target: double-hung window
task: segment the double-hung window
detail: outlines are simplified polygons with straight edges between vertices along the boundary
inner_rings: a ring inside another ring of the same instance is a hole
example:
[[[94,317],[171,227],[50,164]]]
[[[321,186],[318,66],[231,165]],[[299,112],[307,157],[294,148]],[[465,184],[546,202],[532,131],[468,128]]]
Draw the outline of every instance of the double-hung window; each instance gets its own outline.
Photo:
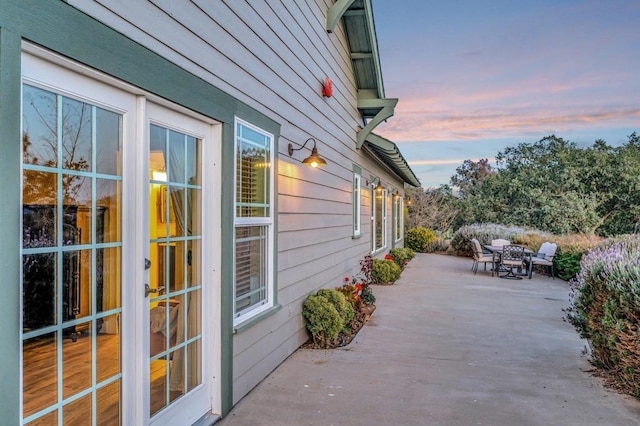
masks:
[[[236,118],[235,129],[235,159],[236,177],[234,235],[235,243],[234,260],[235,264],[234,297],[234,324],[238,324],[270,308],[274,304],[273,259],[274,236],[273,231],[273,175],[274,135]]]
[[[395,195],[393,198],[393,222],[394,242],[398,242],[403,238],[404,216],[404,205],[403,198],[399,195]]]
[[[372,189],[372,253],[376,253],[387,246],[387,237],[386,233],[387,225],[387,206],[386,202],[387,198],[387,193],[386,189]]]
[[[361,234],[361,176],[359,168],[356,171],[354,165],[353,184],[353,188],[352,192],[353,198],[353,237],[359,237]]]

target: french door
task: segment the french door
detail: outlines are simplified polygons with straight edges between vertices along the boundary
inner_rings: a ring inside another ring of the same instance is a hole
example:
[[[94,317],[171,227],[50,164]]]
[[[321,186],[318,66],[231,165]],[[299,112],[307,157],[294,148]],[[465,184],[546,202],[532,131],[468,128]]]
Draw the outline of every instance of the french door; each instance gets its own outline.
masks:
[[[152,424],[192,424],[211,406],[211,362],[203,356],[210,353],[210,331],[203,327],[208,321],[210,309],[203,309],[203,300],[210,298],[210,289],[205,283],[212,282],[212,277],[203,267],[203,260],[212,256],[203,243],[213,228],[204,219],[204,213],[213,211],[212,197],[208,196],[203,159],[208,155],[212,129],[210,125],[153,104],[147,103],[148,159],[147,187],[149,207],[146,219],[148,234],[145,262],[146,270],[144,296],[144,324],[149,324],[144,352],[148,354],[146,366],[148,389],[148,409]]]
[[[22,121],[22,257],[23,263],[22,286],[22,389],[23,425],[55,425],[190,424],[209,411],[216,411],[219,385],[213,381],[219,358],[213,339],[220,334],[209,326],[219,310],[219,280],[212,271],[218,270],[219,246],[212,237],[219,222],[219,185],[213,185],[220,126],[128,90],[125,86],[81,76],[76,65],[55,57],[63,66],[23,52]],[[30,47],[42,56],[49,55]]]

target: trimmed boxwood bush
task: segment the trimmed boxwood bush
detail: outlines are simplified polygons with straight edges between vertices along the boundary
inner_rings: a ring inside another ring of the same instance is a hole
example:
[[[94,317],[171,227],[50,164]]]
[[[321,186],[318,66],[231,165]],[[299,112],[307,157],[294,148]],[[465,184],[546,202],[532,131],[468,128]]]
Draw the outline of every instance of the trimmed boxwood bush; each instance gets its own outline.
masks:
[[[394,261],[388,260],[374,259],[371,277],[374,284],[391,284],[399,278],[401,274],[401,269]]]
[[[332,303],[324,297],[319,295],[310,295],[304,303],[302,313],[307,320],[306,326],[310,333],[315,344],[325,344],[331,340],[336,339],[345,326],[344,320],[341,315]]]
[[[341,317],[345,326],[347,326],[351,322],[355,315],[354,306],[348,300],[345,294],[339,290],[333,289],[320,289],[316,294],[327,299],[335,308],[337,310]]]
[[[437,238],[436,234],[430,229],[422,227],[416,227],[408,230],[405,234],[405,246],[418,253],[424,253],[432,251],[432,245],[436,242]]]
[[[402,268],[411,260],[416,256],[413,250],[409,248],[394,248],[389,250],[388,256],[393,259],[396,264]]]
[[[640,236],[633,235],[616,238],[601,244],[582,257],[580,272],[572,283],[572,303],[567,312],[567,318],[583,338],[589,339],[592,349],[592,357],[595,365],[605,370],[618,387],[639,398],[640,396],[640,330],[638,326],[640,320]]]

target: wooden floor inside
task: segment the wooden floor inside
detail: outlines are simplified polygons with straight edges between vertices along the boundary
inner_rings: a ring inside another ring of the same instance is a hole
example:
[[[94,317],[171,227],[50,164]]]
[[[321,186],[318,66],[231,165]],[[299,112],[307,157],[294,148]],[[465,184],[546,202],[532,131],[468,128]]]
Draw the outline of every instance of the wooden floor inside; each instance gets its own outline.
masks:
[[[50,336],[25,341],[23,347],[23,389],[24,417],[27,417],[58,402],[58,359],[55,339]],[[63,400],[92,387],[92,349],[91,336],[81,334],[75,341],[69,337],[64,338],[62,344],[62,386]],[[120,340],[118,335],[98,334],[96,341],[96,377],[98,384],[120,372]],[[120,379],[96,391],[96,415],[99,425],[120,425]],[[92,417],[92,395],[90,394],[63,407],[64,425],[90,425]],[[57,411],[28,424],[30,425],[57,425]]]
[[[57,351],[54,337],[43,337],[25,341],[23,348],[23,384],[24,418],[57,403],[58,384]],[[80,335],[75,342],[69,337],[64,337],[62,345],[62,371],[63,377],[62,386],[63,398],[65,399],[91,387],[92,362],[91,337],[87,335]],[[120,372],[120,340],[118,335],[98,334],[96,341],[96,378],[98,383],[112,377]],[[96,390],[96,412],[97,424],[101,426],[120,426],[120,379]],[[181,396],[182,392],[170,391],[167,402],[166,375],[168,371],[167,361],[160,359],[150,363],[150,395],[151,405],[150,410],[153,415]],[[92,395],[90,394],[63,407],[64,425],[84,426],[92,424]],[[58,413],[56,411],[30,423],[29,426],[51,426],[57,424]]]

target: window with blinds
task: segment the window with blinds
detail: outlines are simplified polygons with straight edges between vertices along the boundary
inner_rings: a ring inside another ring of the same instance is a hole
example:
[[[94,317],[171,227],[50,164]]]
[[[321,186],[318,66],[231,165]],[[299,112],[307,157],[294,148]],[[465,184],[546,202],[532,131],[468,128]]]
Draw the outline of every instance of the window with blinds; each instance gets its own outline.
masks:
[[[273,241],[272,233],[273,221],[271,194],[273,182],[273,174],[271,165],[273,152],[273,135],[238,119],[235,128],[236,173],[235,210],[235,244],[234,259],[235,263],[234,310],[234,317],[237,323],[241,322],[273,304],[272,270],[271,265]]]
[[[237,128],[236,149],[236,217],[270,217],[270,190],[271,184],[270,180],[271,169],[270,165],[271,145],[271,137],[239,124]]]
[[[236,227],[236,295],[235,299],[236,311],[236,316],[240,316],[243,312],[249,308],[266,303],[267,299],[266,288],[267,267],[266,266],[267,238],[265,226],[249,226],[245,227]]]
[[[404,206],[403,197],[396,195],[394,198],[394,238],[396,242],[403,238],[404,218]]]
[[[372,252],[375,253],[386,247],[387,243],[386,228],[387,230],[387,218],[386,214],[387,206],[386,201],[387,197],[387,193],[386,189],[373,189],[372,204],[372,235]]]
[[[353,198],[353,236],[356,237],[361,235],[361,175],[358,173],[354,172],[353,179],[353,192],[352,190]]]

